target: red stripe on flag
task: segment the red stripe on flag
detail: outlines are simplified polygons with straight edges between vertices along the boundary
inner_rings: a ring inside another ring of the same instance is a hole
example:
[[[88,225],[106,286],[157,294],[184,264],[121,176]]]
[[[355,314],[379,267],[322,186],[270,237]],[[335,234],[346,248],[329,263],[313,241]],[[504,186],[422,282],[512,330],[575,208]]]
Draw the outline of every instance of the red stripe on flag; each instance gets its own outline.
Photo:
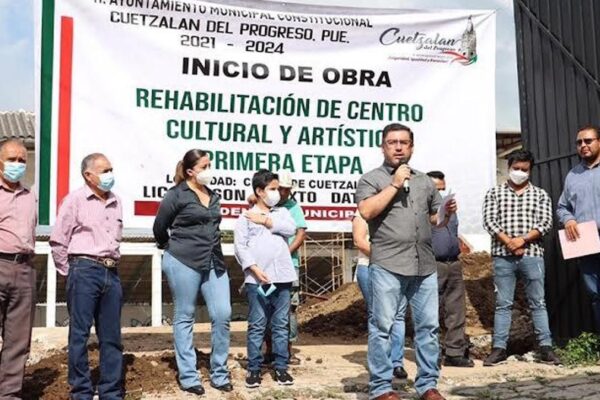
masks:
[[[59,92],[58,119],[57,180],[57,210],[63,198],[68,194],[69,190],[70,155],[71,117],[72,62],[73,56],[73,18],[62,16],[61,21],[60,65]]]

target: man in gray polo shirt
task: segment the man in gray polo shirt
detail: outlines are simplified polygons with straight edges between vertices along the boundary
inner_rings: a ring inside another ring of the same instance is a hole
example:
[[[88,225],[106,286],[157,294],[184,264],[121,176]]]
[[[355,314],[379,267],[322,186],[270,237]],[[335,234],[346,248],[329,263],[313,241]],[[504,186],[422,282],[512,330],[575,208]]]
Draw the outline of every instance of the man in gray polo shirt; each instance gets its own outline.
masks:
[[[441,203],[441,197],[431,179],[425,174],[409,168],[407,164],[414,150],[413,133],[408,126],[393,123],[383,129],[382,150],[385,159],[381,166],[363,175],[358,184],[356,195],[359,212],[369,224],[371,247],[369,274],[372,287],[371,313],[369,318],[368,363],[370,373],[369,398],[387,400],[400,399],[391,386],[393,369],[390,354],[390,332],[402,298],[406,297],[411,307],[415,332],[415,347],[418,370],[415,382],[415,389],[422,400],[444,400],[436,388],[439,375],[438,358],[439,353],[438,332],[438,290],[435,258],[432,247],[432,225],[437,223],[437,211]],[[453,200],[446,207],[446,218],[439,226],[447,224],[449,216],[456,212],[456,204]]]

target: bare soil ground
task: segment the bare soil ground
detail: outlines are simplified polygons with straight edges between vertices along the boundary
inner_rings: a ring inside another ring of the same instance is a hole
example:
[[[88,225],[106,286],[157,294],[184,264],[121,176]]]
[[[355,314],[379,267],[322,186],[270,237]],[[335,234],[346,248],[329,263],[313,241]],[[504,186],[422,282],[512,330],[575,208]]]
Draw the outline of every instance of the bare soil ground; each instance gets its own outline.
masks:
[[[224,395],[209,386],[210,323],[195,325],[195,343],[198,353],[198,365],[207,392],[205,398],[237,400],[248,399],[366,399],[368,376],[366,365],[366,312],[364,302],[356,284],[349,284],[336,291],[328,300],[305,307],[299,314],[301,337],[295,350],[302,363],[290,369],[296,380],[294,387],[282,389],[275,384],[265,368],[262,388],[248,391],[243,385],[246,365],[246,322],[234,322],[231,326],[231,346],[229,364],[235,391]],[[171,327],[152,328],[123,328],[123,341],[125,356],[124,381],[128,399],[178,399],[195,398],[177,389],[176,370]],[[67,367],[67,328],[36,328],[24,386],[24,399],[64,400],[68,398]],[[584,373],[591,374],[600,373],[600,367],[569,369],[513,359],[505,365],[492,368],[483,368],[478,360],[474,369],[443,368],[439,388],[450,399],[482,398],[456,395],[456,388],[477,387],[502,382],[549,380],[570,375]],[[491,330],[493,326],[494,299],[491,260],[488,254],[476,253],[463,258],[467,295],[467,331],[474,346],[471,354],[480,359],[489,351]],[[518,288],[514,310],[509,349],[513,354],[522,354],[533,350],[535,340],[522,288]],[[98,360],[98,347],[92,334],[89,355],[93,379],[96,383],[99,375]],[[406,354],[406,368],[411,379],[415,378],[416,368],[409,339]],[[394,382],[404,398],[413,398],[412,381]],[[407,336],[411,337],[411,322],[407,320]]]
[[[207,392],[205,398],[234,400],[275,399],[355,399],[366,400],[368,373],[366,365],[366,339],[349,339],[339,336],[315,337],[305,333],[295,348],[296,355],[301,359],[301,364],[290,368],[296,384],[292,387],[281,388],[274,383],[267,369],[263,371],[265,377],[261,389],[249,390],[244,387],[246,344],[246,323],[235,321],[232,325],[232,344],[229,365],[235,390],[227,394],[223,394],[210,387],[208,376],[208,354],[210,350],[210,324],[199,324],[195,326],[195,344],[199,352],[199,368]],[[152,328],[124,328],[123,335],[126,368],[125,379],[128,399],[190,399],[196,397],[180,391],[176,383],[176,370],[172,342],[171,327]],[[68,398],[66,347],[67,339],[67,328],[35,328],[32,350],[32,362],[27,369],[23,399],[34,399],[63,400]],[[450,399],[480,398],[453,395],[456,389],[485,386],[492,383],[545,380],[585,373],[589,374],[600,373],[600,367],[591,367],[580,369],[570,369],[529,362],[513,360],[506,364],[491,368],[484,368],[478,360],[475,368],[465,369],[444,367],[441,372],[440,390]],[[410,380],[393,382],[395,386],[402,394],[403,398],[412,398],[414,391],[412,385],[416,372],[413,349],[406,348],[406,366]],[[98,356],[97,345],[91,344],[90,359],[93,379],[97,382],[98,372]]]
[[[366,340],[367,334],[367,317],[365,304],[357,284],[350,283],[343,286],[332,295],[329,300],[310,305],[302,309],[299,315],[299,322],[303,331],[318,337],[326,337],[332,335],[354,340],[360,338]],[[493,329],[494,307],[494,291],[492,261],[489,253],[475,253],[461,256],[466,289],[466,316],[467,334],[472,337],[473,348],[472,353],[474,357],[481,358],[490,351],[490,341],[482,337],[489,336]],[[509,354],[522,354],[532,350],[535,345],[535,338],[523,286],[519,281],[515,294],[516,299],[513,309],[511,333],[508,348]],[[406,325],[406,332],[409,343],[413,335],[412,324],[409,314]]]

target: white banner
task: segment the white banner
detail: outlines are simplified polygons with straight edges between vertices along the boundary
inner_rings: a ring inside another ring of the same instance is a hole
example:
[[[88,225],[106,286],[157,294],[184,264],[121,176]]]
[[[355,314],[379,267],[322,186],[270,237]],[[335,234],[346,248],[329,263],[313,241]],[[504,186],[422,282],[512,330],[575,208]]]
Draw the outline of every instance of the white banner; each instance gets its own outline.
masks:
[[[187,150],[197,148],[209,151],[216,177],[210,187],[220,194],[224,218],[221,229],[231,229],[252,191],[250,181],[254,172],[261,168],[291,171],[296,182],[295,198],[305,210],[309,231],[349,231],[356,184],[362,174],[382,164],[381,129],[394,121],[410,126],[415,132],[415,150],[411,166],[422,171],[443,170],[459,202],[462,232],[481,233],[480,210],[484,192],[495,183],[495,16],[493,11],[367,10],[280,5],[258,2],[251,8],[197,1],[121,0],[54,0],[54,10],[44,6],[44,14],[53,11],[53,38],[40,36],[42,45],[52,40],[52,108],[49,147],[41,138],[42,154],[47,151],[50,180],[47,206],[52,224],[58,202],[67,191],[83,185],[79,170],[82,157],[93,152],[104,152],[113,164],[117,183],[114,189],[124,200],[125,227],[150,228],[159,201],[172,182],[176,164]]]

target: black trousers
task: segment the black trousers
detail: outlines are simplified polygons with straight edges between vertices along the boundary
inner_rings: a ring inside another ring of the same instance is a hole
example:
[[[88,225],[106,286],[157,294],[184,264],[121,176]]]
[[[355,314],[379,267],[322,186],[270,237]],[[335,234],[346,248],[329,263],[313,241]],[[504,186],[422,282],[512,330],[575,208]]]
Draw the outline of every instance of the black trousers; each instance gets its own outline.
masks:
[[[465,287],[462,270],[462,265],[460,261],[444,262],[437,261],[437,266],[440,308],[440,315],[446,331],[444,340],[445,354],[452,357],[464,355],[468,345],[465,335],[465,320],[466,316],[465,293]]]

